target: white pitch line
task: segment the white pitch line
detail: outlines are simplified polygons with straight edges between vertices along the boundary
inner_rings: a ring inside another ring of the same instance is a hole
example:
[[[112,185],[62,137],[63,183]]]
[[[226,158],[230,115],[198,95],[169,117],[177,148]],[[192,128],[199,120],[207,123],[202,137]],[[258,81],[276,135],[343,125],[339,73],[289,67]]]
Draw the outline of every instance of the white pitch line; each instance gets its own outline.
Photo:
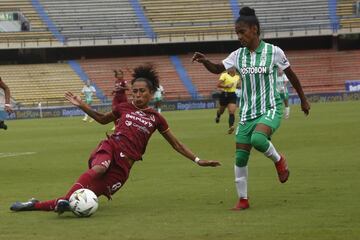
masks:
[[[0,153],[0,158],[11,157],[13,157],[25,155],[29,155],[36,154],[36,152],[11,152],[9,153]]]

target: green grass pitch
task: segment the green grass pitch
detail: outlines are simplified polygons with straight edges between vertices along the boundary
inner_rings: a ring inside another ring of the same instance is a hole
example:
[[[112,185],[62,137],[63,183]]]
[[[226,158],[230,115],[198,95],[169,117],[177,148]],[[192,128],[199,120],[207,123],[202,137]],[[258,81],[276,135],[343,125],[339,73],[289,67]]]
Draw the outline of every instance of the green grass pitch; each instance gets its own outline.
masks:
[[[233,212],[229,210],[236,202],[233,171],[234,153],[234,135],[227,135],[227,116],[223,116],[219,125],[214,123],[215,110],[203,110],[163,112],[177,137],[203,159],[219,159],[223,165],[218,168],[202,168],[184,158],[174,151],[159,134],[155,133],[150,141],[143,161],[135,164],[128,181],[110,202],[101,197],[98,211],[90,218],[80,219],[69,213],[59,216],[51,212],[28,212],[12,213],[9,209],[10,204],[17,200],[26,200],[33,196],[43,201],[63,195],[76,179],[87,167],[87,160],[91,151],[113,126],[82,122],[80,117],[33,120],[8,121],[9,130],[0,132],[0,240],[105,239],[158,240],[172,239],[216,240],[233,239],[359,239],[360,233],[360,121],[360,101],[350,102],[324,103],[313,104],[309,117],[304,117],[298,105],[292,106],[290,120],[282,120],[282,125],[273,137],[273,142],[279,151],[286,155],[291,172],[289,180],[286,184],[279,184],[272,162],[253,149],[249,163],[249,192],[251,209],[241,212]]]

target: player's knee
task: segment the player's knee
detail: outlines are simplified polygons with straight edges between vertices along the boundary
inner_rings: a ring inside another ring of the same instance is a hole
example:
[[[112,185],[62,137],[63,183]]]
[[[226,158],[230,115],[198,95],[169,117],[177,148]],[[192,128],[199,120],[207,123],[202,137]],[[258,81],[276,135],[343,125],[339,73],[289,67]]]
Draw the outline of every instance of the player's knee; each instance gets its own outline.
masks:
[[[256,149],[261,152],[265,152],[268,149],[269,145],[268,137],[264,133],[260,132],[254,132],[251,137],[251,145]]]
[[[237,167],[243,167],[247,166],[248,161],[250,152],[240,149],[237,149],[236,152],[236,159],[235,163]]]

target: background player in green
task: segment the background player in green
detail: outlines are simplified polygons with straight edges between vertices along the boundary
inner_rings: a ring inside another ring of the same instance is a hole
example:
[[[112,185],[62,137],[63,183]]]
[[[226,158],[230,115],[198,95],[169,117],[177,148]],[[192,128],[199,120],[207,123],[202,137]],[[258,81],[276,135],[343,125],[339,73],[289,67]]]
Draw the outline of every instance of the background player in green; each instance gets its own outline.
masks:
[[[284,103],[284,118],[287,119],[289,118],[290,113],[290,109],[288,101],[289,96],[287,87],[288,79],[281,68],[278,68],[278,73],[277,86],[277,90],[279,93],[281,98]]]
[[[96,92],[96,90],[90,83],[90,81],[87,81],[85,86],[83,87],[82,91],[81,91],[85,98],[85,103],[91,106],[91,105],[93,101],[93,96]],[[84,121],[86,122],[88,118],[89,118],[87,114],[85,113],[83,120]],[[92,122],[93,120],[91,117],[89,121]]]
[[[154,94],[154,98],[153,96],[154,102],[154,106],[158,113],[161,113],[161,107],[164,96],[165,91],[164,90],[163,86],[161,85],[159,85],[159,86],[156,90]]]
[[[284,53],[279,47],[266,43],[260,39],[260,25],[253,8],[243,7],[240,11],[240,15],[235,23],[235,30],[240,42],[243,47],[233,52],[220,64],[215,64],[208,60],[204,54],[196,52],[191,60],[202,63],[207,70],[215,74],[219,74],[225,70],[235,66],[240,74],[242,85],[240,104],[240,121],[236,133],[236,146],[235,179],[236,187],[239,199],[233,210],[249,209],[249,204],[247,192],[247,185],[248,171],[247,164],[252,146],[274,162],[280,182],[283,183],[287,181],[289,174],[288,167],[284,156],[279,154],[271,142],[269,141],[271,136],[280,125],[282,114],[282,102],[276,89],[277,69],[280,68],[284,71],[297,93],[301,101],[301,109],[307,115],[309,114],[310,106],[304,94],[300,83],[296,75],[292,70],[289,62]]]

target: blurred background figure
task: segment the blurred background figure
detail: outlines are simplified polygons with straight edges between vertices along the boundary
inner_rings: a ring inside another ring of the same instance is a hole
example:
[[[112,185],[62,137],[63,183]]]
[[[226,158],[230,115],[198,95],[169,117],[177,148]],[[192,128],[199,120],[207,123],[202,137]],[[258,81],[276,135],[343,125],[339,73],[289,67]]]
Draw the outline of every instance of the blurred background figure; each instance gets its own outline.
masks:
[[[235,115],[237,99],[236,90],[238,86],[240,81],[240,77],[237,73],[235,68],[231,68],[221,74],[219,80],[217,87],[221,89],[221,93],[219,99],[219,108],[217,111],[215,121],[217,123],[219,123],[221,115],[222,115],[227,107],[229,115],[228,121],[229,125],[228,134],[232,134],[234,130]]]
[[[10,114],[12,111],[11,105],[10,102],[10,89],[2,80],[0,76],[0,129],[8,130],[7,129],[8,127],[7,126],[4,121],[5,121],[6,117],[6,113]]]
[[[84,96],[85,104],[86,102],[90,107],[93,101],[93,96],[96,92],[96,91],[95,87],[92,86],[90,81],[87,81],[85,86],[83,87],[82,91],[81,91]],[[85,123],[89,118],[89,122],[91,122],[94,120],[91,118],[85,113],[83,120]]]
[[[162,85],[159,85],[159,86],[155,92],[154,95],[154,106],[158,113],[161,113],[161,107],[164,95],[164,89]]]
[[[128,101],[126,93],[126,91],[130,89],[128,85],[128,83],[124,78],[124,72],[120,69],[116,70],[113,70],[115,79],[114,91],[111,93],[113,94],[112,107],[113,109],[119,104],[123,102],[127,102]],[[115,129],[116,122],[114,122],[114,125],[112,129],[110,130],[114,131]]]
[[[288,102],[289,95],[288,93],[287,84],[289,81],[286,75],[279,67],[278,70],[277,89],[283,102],[284,102],[285,109],[284,110],[284,118],[287,119],[289,118],[290,112],[290,108]]]

